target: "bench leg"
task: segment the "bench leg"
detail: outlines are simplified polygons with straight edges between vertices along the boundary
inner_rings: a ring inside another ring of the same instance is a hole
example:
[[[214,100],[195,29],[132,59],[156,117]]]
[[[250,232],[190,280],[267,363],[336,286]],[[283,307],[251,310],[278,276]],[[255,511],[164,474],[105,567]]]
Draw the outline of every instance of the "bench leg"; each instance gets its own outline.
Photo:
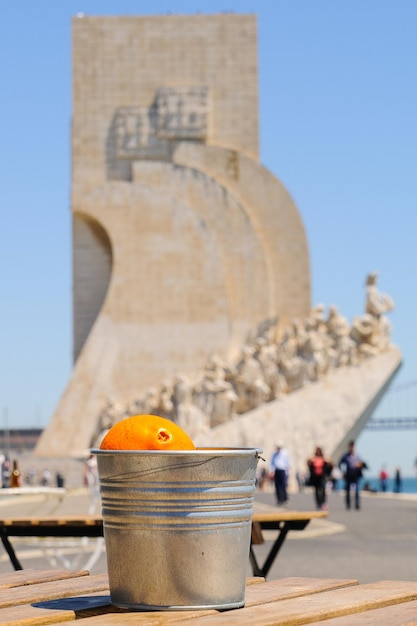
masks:
[[[282,527],[276,540],[272,547],[270,552],[262,568],[262,574],[265,578],[276,557],[285,540],[287,534],[290,528],[285,522]]]
[[[253,571],[254,576],[260,576],[265,578],[269,571],[277,555],[285,540],[286,536],[288,532],[291,528],[291,524],[284,523],[282,527],[279,529],[279,533],[277,538],[274,543],[262,567],[259,567],[251,543],[250,550],[250,559]]]
[[[252,543],[250,546],[250,551],[249,556],[253,572],[254,577],[263,577],[262,571],[258,564],[256,557],[253,550]]]
[[[12,545],[11,544],[7,535],[8,534],[1,533],[1,540],[6,551],[15,570],[22,570],[23,568],[18,558],[17,557]]]

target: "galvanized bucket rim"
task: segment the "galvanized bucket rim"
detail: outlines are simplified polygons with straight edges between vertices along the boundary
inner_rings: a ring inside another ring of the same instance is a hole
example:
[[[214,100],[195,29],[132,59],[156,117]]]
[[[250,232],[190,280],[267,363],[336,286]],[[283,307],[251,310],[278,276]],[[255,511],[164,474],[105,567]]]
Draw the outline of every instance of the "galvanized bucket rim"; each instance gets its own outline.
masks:
[[[91,449],[91,454],[103,456],[111,455],[158,456],[201,456],[209,454],[214,454],[217,456],[255,455],[258,459],[264,450],[261,448],[243,448],[221,447],[201,447],[193,450],[119,450],[101,449],[97,448]]]

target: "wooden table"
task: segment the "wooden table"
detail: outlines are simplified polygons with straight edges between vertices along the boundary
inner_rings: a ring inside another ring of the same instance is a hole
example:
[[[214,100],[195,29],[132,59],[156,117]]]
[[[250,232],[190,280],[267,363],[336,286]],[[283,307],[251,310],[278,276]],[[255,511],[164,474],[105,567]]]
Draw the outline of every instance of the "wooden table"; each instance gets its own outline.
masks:
[[[132,612],[113,607],[110,600],[107,575],[89,576],[86,571],[70,572],[63,570],[42,571],[25,570],[18,572],[0,575],[0,623],[4,626],[30,626],[50,624],[65,624],[76,619],[81,621],[81,626],[165,625],[184,624],[192,626],[291,626],[306,624],[320,624],[324,626],[356,626],[375,625],[403,626],[417,623],[417,582],[383,581],[359,585],[357,580],[306,578],[287,578],[266,582],[260,578],[248,579],[244,608],[221,612],[214,610],[198,610],[155,612]]]
[[[294,530],[299,531],[304,530],[311,520],[315,519],[326,518],[328,515],[327,511],[293,511],[276,509],[272,511],[260,511],[255,509],[252,519],[252,538],[250,550],[250,559],[254,576],[266,577],[278,554],[284,542],[289,531]],[[262,566],[259,565],[254,551],[253,546],[264,542],[262,530],[270,530],[277,531],[276,539],[273,543],[265,561]]]
[[[254,576],[266,577],[278,554],[289,531],[293,530],[302,531],[314,519],[327,517],[327,511],[295,511],[281,510],[266,506],[264,510],[256,509],[253,515],[252,534],[252,539],[250,551],[250,560]],[[10,537],[90,537],[94,538],[103,537],[103,522],[101,516],[55,516],[6,518],[0,519],[0,538],[15,570],[24,569],[10,541]],[[263,543],[262,530],[271,530],[277,533],[268,555],[263,565],[259,565],[252,545]]]
[[[60,498],[64,497],[66,493],[66,489],[62,487],[33,486],[32,486],[26,487],[18,487],[14,488],[10,487],[0,489],[0,497],[20,496],[37,495],[43,495],[47,497],[52,496],[56,496]]]
[[[0,519],[0,538],[13,566],[15,570],[19,570],[23,569],[22,565],[16,554],[14,549],[9,539],[11,537],[81,537],[92,537],[94,538],[103,537],[103,522],[101,516],[46,516],[42,517],[30,517],[6,518]]]

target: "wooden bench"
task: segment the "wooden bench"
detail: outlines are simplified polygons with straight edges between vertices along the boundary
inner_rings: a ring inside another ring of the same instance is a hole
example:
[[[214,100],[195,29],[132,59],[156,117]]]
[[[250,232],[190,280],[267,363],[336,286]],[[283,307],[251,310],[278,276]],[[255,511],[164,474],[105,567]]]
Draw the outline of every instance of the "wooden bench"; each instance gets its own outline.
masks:
[[[35,496],[42,495],[46,497],[54,497],[63,498],[66,493],[66,489],[63,487],[32,486],[31,486],[27,487],[19,487],[11,488],[13,487],[0,488],[0,497],[20,496],[37,495]]]
[[[260,578],[246,580],[245,607],[222,612],[211,609],[202,610],[135,612],[116,608],[111,604],[107,574],[89,576],[86,571],[70,572],[63,570],[52,570],[38,571],[25,570],[0,575],[0,623],[18,626],[53,624],[66,624],[75,620],[82,626],[113,626],[158,624],[164,626],[168,624],[210,626],[272,626],[313,624],[317,626],[365,626],[372,624],[399,626],[416,623],[417,607],[417,582],[399,581],[381,581],[359,585],[357,579],[285,578],[266,582]]]
[[[13,566],[15,570],[19,570],[23,569],[21,564],[9,539],[11,537],[56,537],[60,538],[69,537],[90,537],[94,538],[103,537],[103,522],[101,516],[67,516],[63,517],[49,516],[43,517],[32,517],[6,518],[0,519],[0,538]]]
[[[289,531],[294,530],[300,531],[306,527],[312,519],[325,518],[328,513],[323,511],[286,511],[272,509],[272,512],[266,512],[254,509],[252,525],[252,537],[250,551],[250,559],[254,576],[266,577],[280,550]],[[57,538],[84,537],[96,538],[103,537],[103,521],[101,516],[95,515],[86,516],[70,516],[60,517],[54,516],[6,518],[0,519],[0,538],[15,570],[24,569],[10,541],[10,537],[53,537]],[[263,565],[259,566],[252,546],[264,542],[262,530],[272,530],[277,532],[277,536]]]
[[[288,532],[293,530],[298,531],[304,530],[311,520],[327,518],[328,513],[325,511],[298,511],[280,510],[264,512],[255,510],[252,519],[252,532],[250,552],[250,559],[254,576],[266,577],[278,554],[287,536]],[[259,565],[252,546],[264,543],[263,530],[272,530],[278,533],[262,566]]]

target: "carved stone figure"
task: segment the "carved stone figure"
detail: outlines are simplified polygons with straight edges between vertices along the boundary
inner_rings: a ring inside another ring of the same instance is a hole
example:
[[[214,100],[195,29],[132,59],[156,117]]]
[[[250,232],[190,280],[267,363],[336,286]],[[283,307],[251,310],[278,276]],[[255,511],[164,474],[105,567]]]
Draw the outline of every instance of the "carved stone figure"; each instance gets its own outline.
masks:
[[[346,318],[340,314],[337,306],[331,305],[328,311],[328,316],[326,324],[331,341],[330,358],[335,367],[352,364],[355,360],[356,348],[356,344],[350,336],[351,328]]]
[[[169,381],[163,381],[161,387],[159,394],[159,399],[157,409],[159,415],[166,418],[170,419],[174,419],[174,409],[173,394],[173,390],[172,386]]]
[[[280,348],[279,352],[280,354],[280,358],[284,358],[291,359],[298,355],[298,341],[295,332],[294,327],[287,327],[284,331],[282,340],[280,344]]]
[[[149,387],[146,392],[143,405],[143,412],[146,414],[158,414],[159,402],[159,395],[158,391],[156,387]]]
[[[200,407],[205,414],[209,416],[210,424],[212,427],[228,420],[236,415],[238,396],[230,382],[226,380],[226,374],[229,369],[219,356],[214,355],[209,360],[202,374],[201,379],[198,385],[198,390],[200,397]]]
[[[356,343],[358,355],[364,357],[375,356],[379,351],[378,344],[378,340],[376,336],[377,326],[377,320],[371,315],[367,313],[363,315],[355,317],[352,323],[351,338]]]
[[[327,328],[325,316],[325,305],[321,303],[312,308],[309,318],[311,322],[312,328],[321,334],[327,334]]]
[[[270,401],[281,397],[287,392],[287,384],[285,378],[280,370],[278,363],[278,346],[268,341],[267,337],[259,337],[256,342],[256,349],[253,357],[260,362],[263,378],[270,391],[267,401]]]
[[[388,294],[380,293],[377,286],[378,274],[374,272],[367,275],[366,283],[366,303],[365,312],[373,317],[376,321],[374,332],[374,343],[380,351],[384,351],[390,346],[391,330],[391,325],[385,313],[392,311],[394,308],[394,301]]]
[[[172,396],[174,408],[178,421],[178,416],[181,405],[190,404],[192,400],[193,386],[192,386],[190,378],[182,374],[178,374],[175,378],[173,389],[173,394]]]
[[[279,353],[279,367],[285,379],[288,393],[302,387],[308,379],[307,367],[305,361],[300,357],[296,355],[291,357],[288,356],[285,348],[281,347],[282,348]]]
[[[193,396],[194,386],[191,378],[183,375],[177,375],[173,390],[173,398],[176,416],[175,422],[187,432],[193,440],[198,435],[208,432],[210,427],[209,417],[193,403]]]
[[[242,348],[241,358],[236,366],[234,382],[238,397],[238,412],[241,413],[248,411],[258,406],[264,402],[270,393],[270,390],[264,379],[262,369],[260,363],[253,357],[254,351],[253,347],[247,345]]]
[[[366,303],[365,312],[370,314],[373,316],[378,318],[385,313],[394,310],[394,301],[388,294],[380,293],[377,287],[378,274],[374,272],[369,274],[368,275],[366,281]]]
[[[304,336],[302,345],[300,347],[299,353],[300,355],[306,363],[306,367],[309,380],[316,381],[328,370],[328,361],[324,343],[321,335],[316,329],[316,324],[314,320],[308,319],[306,322]]]

